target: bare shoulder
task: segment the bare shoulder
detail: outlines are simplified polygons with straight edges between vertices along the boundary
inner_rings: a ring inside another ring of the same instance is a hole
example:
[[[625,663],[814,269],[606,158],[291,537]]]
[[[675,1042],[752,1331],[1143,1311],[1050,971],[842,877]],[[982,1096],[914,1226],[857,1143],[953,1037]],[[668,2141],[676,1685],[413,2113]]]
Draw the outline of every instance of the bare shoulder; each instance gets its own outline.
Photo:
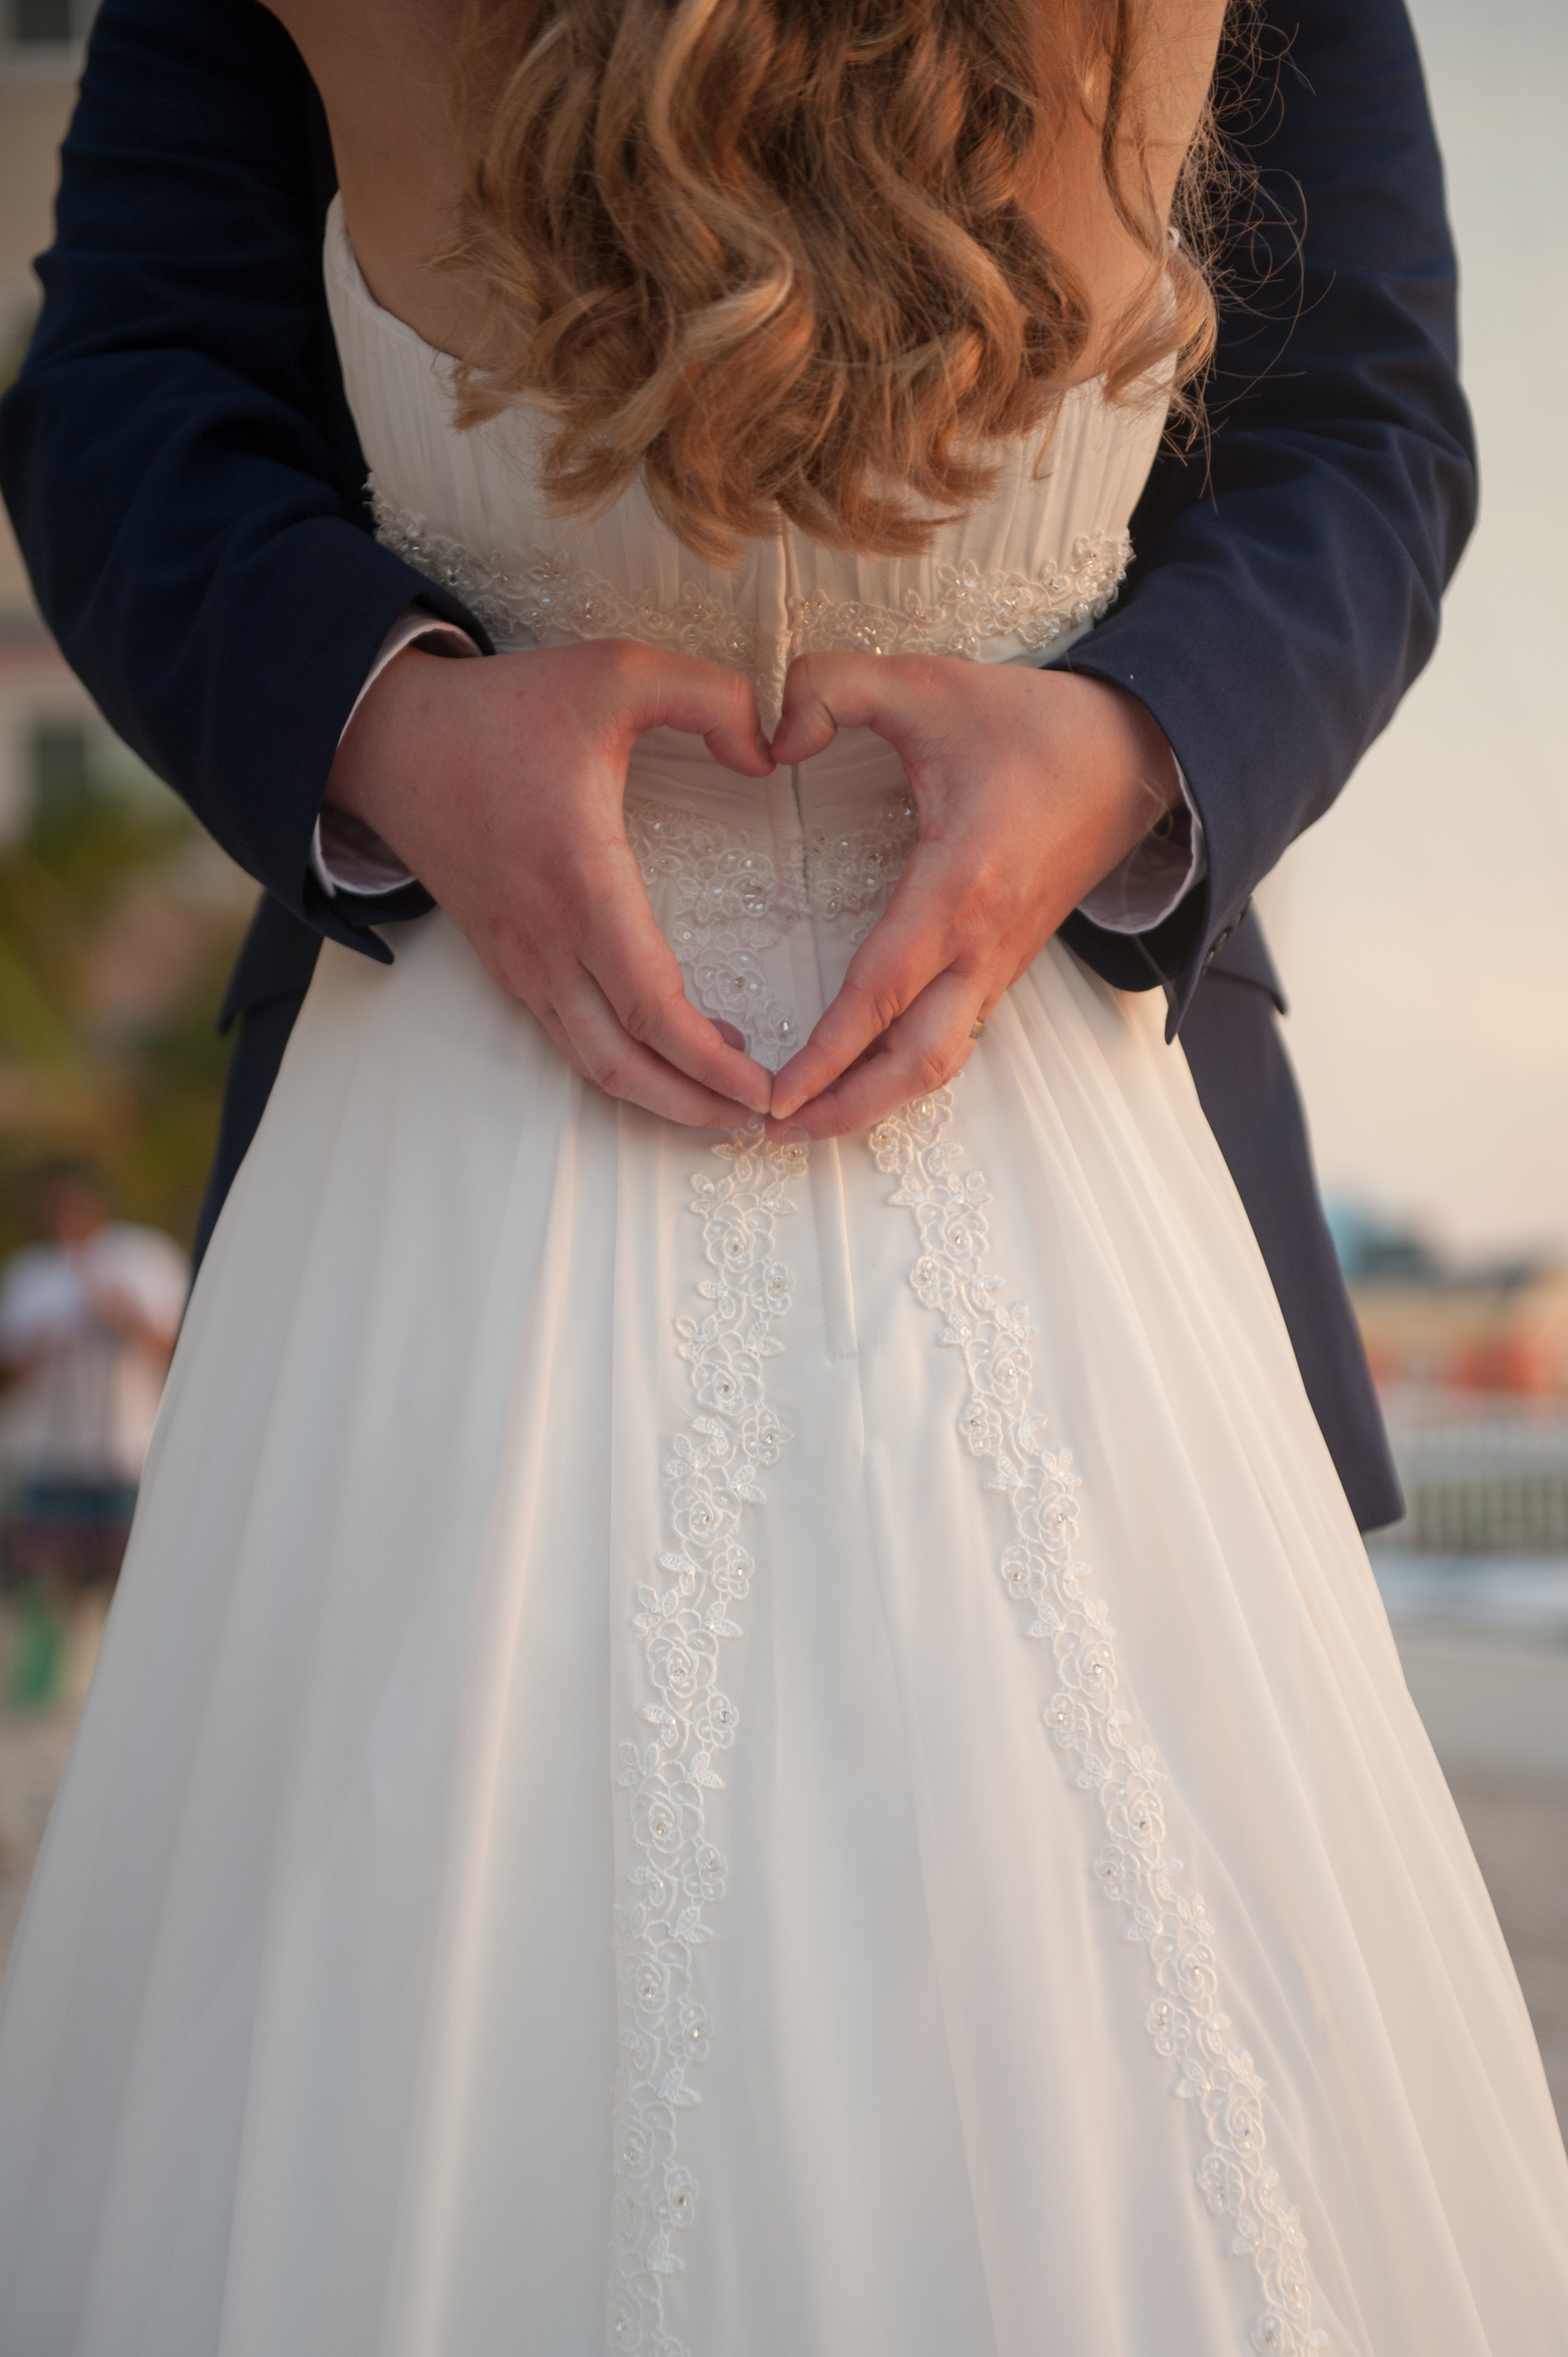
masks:
[[[376,299],[443,350],[467,350],[483,323],[484,307],[477,289],[430,264],[454,241],[464,174],[452,100],[452,68],[462,27],[465,0],[264,0],[295,40],[321,95],[331,131],[348,224],[361,270]],[[1120,92],[1122,112],[1137,143],[1139,169],[1157,210],[1168,210],[1187,150],[1200,123],[1229,8],[1246,0],[1149,0],[1131,50],[1129,78]],[[1030,207],[1093,291],[1097,316],[1110,322],[1138,284],[1147,262],[1120,221],[1105,183],[1092,105],[1108,102],[1105,91],[1090,91],[1090,111],[1071,110],[1042,157]],[[1049,38],[1047,7],[1041,5],[1042,38]],[[1085,370],[1099,364],[1092,348]]]
[[[1168,203],[1186,156],[1202,119],[1213,79],[1221,38],[1237,0],[1162,0],[1150,13],[1149,37],[1138,66],[1138,107],[1149,139],[1152,160],[1157,156],[1158,185]]]
[[[450,62],[462,16],[461,0],[264,0],[264,4],[286,28],[304,57],[336,126],[339,122],[357,138],[383,141],[430,113],[444,116]]]
[[[1118,99],[1123,185],[1142,193],[1162,224],[1168,219],[1184,164],[1204,121],[1220,41],[1234,0],[1153,0],[1142,22]],[[1102,362],[1105,334],[1146,278],[1147,255],[1119,216],[1101,158],[1102,119],[1111,103],[1108,68],[1103,65],[1079,106],[1069,107],[1041,154],[1030,209],[1052,242],[1070,258],[1091,294],[1097,327],[1084,361],[1084,373],[1093,373]]]
[[[462,174],[451,99],[452,63],[462,12],[461,0],[264,0],[295,42],[320,95],[330,129],[348,225],[362,273],[377,300],[440,348],[459,350],[469,328],[471,299],[450,275],[431,271],[430,258],[449,244],[455,229]]]

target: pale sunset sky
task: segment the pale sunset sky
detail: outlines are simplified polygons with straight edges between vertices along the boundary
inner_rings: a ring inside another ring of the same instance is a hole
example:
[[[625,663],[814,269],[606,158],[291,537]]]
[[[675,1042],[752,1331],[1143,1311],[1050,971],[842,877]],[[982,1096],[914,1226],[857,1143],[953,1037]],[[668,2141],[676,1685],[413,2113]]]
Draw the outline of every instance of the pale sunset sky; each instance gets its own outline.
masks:
[[[1309,1112],[1324,1189],[1418,1218],[1442,1244],[1463,1254],[1545,1246],[1568,1259],[1568,0],[1412,0],[1445,157],[1462,274],[1463,368],[1481,441],[1482,519],[1451,591],[1438,653],[1333,811],[1293,849],[1260,900],[1294,1010],[1285,1030]]]

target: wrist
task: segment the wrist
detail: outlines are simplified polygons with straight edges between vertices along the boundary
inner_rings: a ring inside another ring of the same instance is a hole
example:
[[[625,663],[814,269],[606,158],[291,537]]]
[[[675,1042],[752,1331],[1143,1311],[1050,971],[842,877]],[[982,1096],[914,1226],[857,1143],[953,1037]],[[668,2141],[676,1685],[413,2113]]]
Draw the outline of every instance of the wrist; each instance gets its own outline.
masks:
[[[1202,823],[1176,756],[1158,724],[1142,705],[1112,683],[1094,682],[1103,697],[1113,700],[1118,740],[1120,855],[1110,859],[1078,902],[1079,912],[1101,929],[1125,934],[1142,934],[1165,922],[1207,874],[1207,847]]]
[[[407,856],[400,841],[403,798],[400,791],[403,753],[417,735],[431,701],[450,671],[443,658],[416,645],[397,653],[363,694],[341,737],[323,798],[322,815],[338,814],[374,834],[401,856]]]
[[[1082,683],[1093,690],[1113,712],[1125,797],[1131,813],[1147,816],[1143,832],[1170,833],[1187,808],[1179,768],[1166,737],[1154,715],[1131,694],[1114,683],[1087,679]]]

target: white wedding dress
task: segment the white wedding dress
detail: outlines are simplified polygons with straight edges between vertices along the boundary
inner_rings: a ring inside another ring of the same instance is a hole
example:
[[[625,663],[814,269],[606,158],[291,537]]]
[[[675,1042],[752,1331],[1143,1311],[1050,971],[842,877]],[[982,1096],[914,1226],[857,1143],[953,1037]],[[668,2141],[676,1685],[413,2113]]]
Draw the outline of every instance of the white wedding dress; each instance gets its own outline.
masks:
[[[680,1131],[594,1092],[438,914],[398,930],[390,970],[329,945],[194,1294],[102,1656],[29,1901],[0,2026],[0,2350],[17,2357],[1560,2357],[1568,2347],[1568,2170],[1525,2009],[1484,1888],[1423,1730],[1251,1234],[1155,993],[1120,996],[1053,944],[1002,1005],[961,1082],[870,1134],[802,1153]],[[1023,451],[995,497],[918,562],[854,561],[781,533],[726,579],[684,555],[635,490],[588,525],[542,510],[528,419],[453,430],[447,364],[371,300],[335,220],[327,268],[344,371],[392,543],[459,587],[504,641],[623,633],[748,669],[768,705],[792,650],[847,644],[1036,660],[1104,610],[1161,419],[1074,393],[1042,474]],[[866,736],[761,785],[717,769],[691,737],[639,745],[628,787],[630,834],[693,996],[776,1065],[809,1029],[886,899],[915,828],[894,759]]]

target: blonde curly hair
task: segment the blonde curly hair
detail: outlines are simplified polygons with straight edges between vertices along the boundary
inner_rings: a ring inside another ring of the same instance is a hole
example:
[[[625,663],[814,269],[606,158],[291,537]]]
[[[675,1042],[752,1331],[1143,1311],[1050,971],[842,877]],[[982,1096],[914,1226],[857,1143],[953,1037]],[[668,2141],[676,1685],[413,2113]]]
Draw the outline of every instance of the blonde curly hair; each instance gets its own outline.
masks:
[[[1047,432],[1095,328],[1085,285],[1030,213],[1026,199],[1075,109],[1095,135],[1105,190],[1146,264],[1133,296],[1102,331],[1106,394],[1126,400],[1155,369],[1168,374],[1178,410],[1213,347],[1214,306],[1201,234],[1204,166],[1214,142],[1207,115],[1178,188],[1176,241],[1155,198],[1138,96],[1158,33],[1155,0],[467,0],[456,67],[466,179],[457,242],[443,259],[483,293],[483,324],[457,370],[458,420],[472,425],[527,395],[554,418],[543,488],[565,511],[599,510],[640,473],[657,513],[698,556],[728,566],[745,540],[773,536],[781,516],[819,543],[873,554],[918,551],[940,521],[984,496],[995,476],[988,444]]]

